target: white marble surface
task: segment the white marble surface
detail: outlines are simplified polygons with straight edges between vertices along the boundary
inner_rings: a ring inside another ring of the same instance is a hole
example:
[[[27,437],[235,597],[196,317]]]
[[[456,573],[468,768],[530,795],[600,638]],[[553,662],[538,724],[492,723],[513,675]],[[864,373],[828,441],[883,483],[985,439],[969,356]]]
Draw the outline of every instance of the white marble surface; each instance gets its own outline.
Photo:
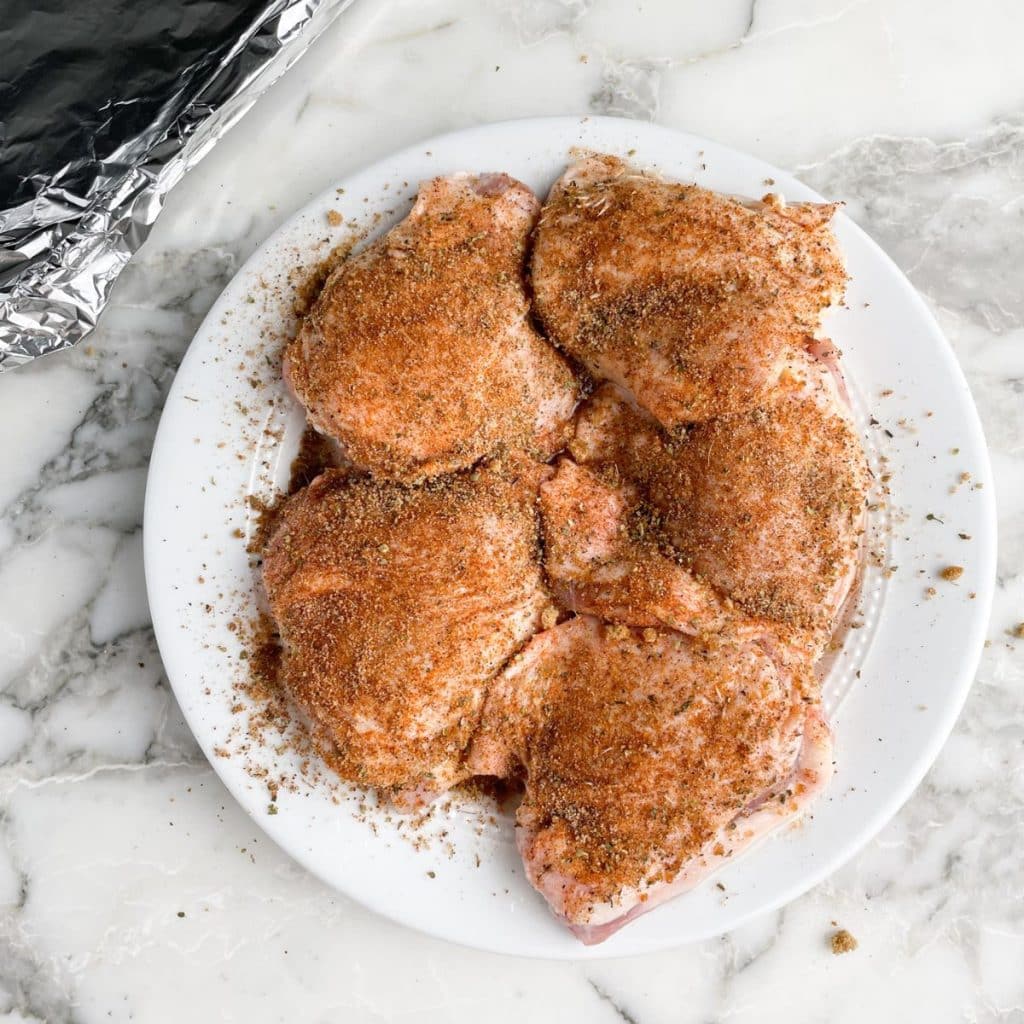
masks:
[[[0,379],[0,1021],[436,1021],[689,1022],[1024,1021],[1024,643],[1009,632],[1024,616],[1024,61],[1024,6],[1000,0],[719,0],[360,0],[178,189],[87,345]],[[175,708],[149,628],[142,575],[140,523],[148,453],[163,398],[199,319],[241,260],[280,222],[337,177],[407,142],[462,125],[515,116],[590,111],[651,118],[735,145],[795,171],[818,190],[848,200],[848,210],[896,259],[937,312],[969,376],[991,444],[1001,511],[999,585],[983,665],[957,731],[919,791],[876,841],[831,880],[784,910],[713,942],[643,958],[578,965],[503,959],[450,946],[381,921],[306,875],[257,833],[205,764]],[[857,951],[837,958],[826,947],[836,920],[861,942]]]

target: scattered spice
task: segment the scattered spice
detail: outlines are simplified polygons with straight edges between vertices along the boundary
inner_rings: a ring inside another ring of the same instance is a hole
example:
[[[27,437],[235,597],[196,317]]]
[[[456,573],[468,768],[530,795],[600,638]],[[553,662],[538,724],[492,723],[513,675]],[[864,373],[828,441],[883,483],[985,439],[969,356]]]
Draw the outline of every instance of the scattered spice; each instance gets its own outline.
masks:
[[[254,495],[250,495],[247,499],[247,504],[255,513],[255,527],[247,547],[250,554],[260,554],[274,529],[280,509],[280,503],[269,503]]]
[[[858,948],[858,942],[854,936],[846,929],[840,929],[831,935],[830,944],[832,954],[839,955],[854,951]]]
[[[964,570],[963,566],[951,565],[942,569],[939,574],[942,579],[948,582],[954,582],[958,580],[962,577]]]
[[[324,284],[331,273],[351,252],[359,240],[358,234],[350,237],[333,248],[328,255],[300,279],[294,283],[294,297],[292,305],[293,312],[297,318],[302,318],[308,313],[315,299],[322,290]]]
[[[325,470],[335,465],[334,452],[330,440],[311,427],[307,426],[300,441],[299,450],[291,465],[287,494],[293,494],[310,483]]]

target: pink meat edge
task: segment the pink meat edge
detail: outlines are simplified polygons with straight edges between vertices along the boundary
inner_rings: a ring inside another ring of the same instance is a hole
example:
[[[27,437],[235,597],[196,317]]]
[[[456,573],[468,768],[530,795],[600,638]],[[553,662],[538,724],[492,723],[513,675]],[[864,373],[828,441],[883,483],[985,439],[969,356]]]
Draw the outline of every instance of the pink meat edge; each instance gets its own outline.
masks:
[[[840,354],[838,349],[829,339],[813,339],[806,347],[807,354],[827,368],[833,378],[837,392],[846,409],[853,409],[850,395],[840,363]]]

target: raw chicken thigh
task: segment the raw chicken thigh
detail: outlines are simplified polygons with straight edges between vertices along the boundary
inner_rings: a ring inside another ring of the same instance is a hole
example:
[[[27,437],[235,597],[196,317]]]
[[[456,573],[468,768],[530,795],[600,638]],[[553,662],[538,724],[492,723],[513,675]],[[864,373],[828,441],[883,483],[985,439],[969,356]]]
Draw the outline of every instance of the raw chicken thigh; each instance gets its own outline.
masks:
[[[616,382],[667,428],[754,407],[771,391],[793,352],[801,350],[816,331],[822,309],[840,297],[846,279],[829,225],[834,205],[785,205],[773,196],[752,205],[696,186],[670,182],[639,172],[613,156],[585,155],[572,164],[553,187],[537,230],[531,268],[536,308],[549,336],[599,378]]]
[[[831,374],[812,364],[809,374],[771,401],[750,411],[716,419],[695,426],[678,452],[672,482],[671,507],[667,495],[661,495],[667,534],[690,568],[728,595],[746,611],[814,634],[823,648],[855,583],[861,560],[869,473],[855,429],[836,401]]]
[[[576,382],[566,362],[531,326],[523,275],[526,240],[536,220],[540,203],[524,185],[503,174],[459,174],[425,183],[409,216],[380,240],[343,262],[332,274],[286,355],[285,374],[316,428],[340,443],[351,462],[381,477],[412,480],[468,466],[485,456],[517,448],[546,459],[562,445],[577,398]]]
[[[529,878],[559,917],[587,944],[600,942],[630,920],[697,883],[769,831],[800,814],[831,776],[831,736],[816,706],[803,704],[770,658],[754,644],[708,644],[672,631],[608,626],[583,615],[536,636],[493,685],[469,762],[478,773],[505,774],[518,764],[526,770],[526,794],[517,814],[517,840]]]
[[[717,634],[727,630],[733,633],[747,626],[720,598],[713,589],[695,578],[660,542],[656,525],[641,503],[634,485],[561,459],[553,476],[542,484],[540,500],[546,571],[555,595],[562,605],[577,613],[591,613],[609,621],[636,626],[666,626],[691,635]]]
[[[529,881],[584,943],[600,942],[633,918],[698,883],[764,835],[801,814],[830,779],[832,743],[814,671],[858,575],[869,476],[833,348],[818,336],[822,310],[842,295],[846,275],[829,225],[835,206],[743,201],[638,172],[613,156],[578,157],[554,186],[538,223],[538,202],[526,187],[505,175],[459,174],[425,183],[407,220],[334,271],[286,355],[285,373],[318,431],[336,440],[351,471],[330,470],[286,502],[265,554],[263,580],[283,642],[283,679],[296,700],[333,739],[342,778],[386,791],[398,805],[411,808],[474,774],[526,780],[516,835]],[[522,265],[536,224],[530,268],[535,312],[552,341],[596,379],[596,389],[577,410],[581,390],[565,358],[534,329]]]
[[[698,423],[684,436],[670,437],[612,386],[604,385],[581,411],[570,452],[591,470],[617,473],[642,496],[676,560],[751,616],[769,620],[808,640],[816,654],[827,642],[856,577],[859,564],[869,475],[856,431],[836,389],[835,378],[825,363],[802,355],[791,362],[770,400],[751,410]]]
[[[462,756],[478,720],[487,684],[512,654],[538,629],[549,602],[542,582],[534,506],[539,478],[549,470],[523,460],[413,487],[349,477],[330,470],[287,502],[266,550],[262,576],[284,648],[283,681],[302,707],[331,735],[337,750],[336,767],[351,782],[401,791],[406,802],[427,798],[467,776]]]

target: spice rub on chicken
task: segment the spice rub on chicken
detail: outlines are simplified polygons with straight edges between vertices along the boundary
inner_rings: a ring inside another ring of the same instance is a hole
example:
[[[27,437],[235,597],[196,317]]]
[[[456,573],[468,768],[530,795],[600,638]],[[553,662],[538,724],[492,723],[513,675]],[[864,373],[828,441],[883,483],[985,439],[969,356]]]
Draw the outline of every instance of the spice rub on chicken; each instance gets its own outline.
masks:
[[[593,471],[620,477],[641,496],[662,540],[680,564],[751,616],[771,620],[808,642],[815,655],[826,645],[857,575],[860,562],[869,474],[857,433],[837,391],[832,371],[822,362],[803,355],[791,363],[769,400],[753,409],[696,424],[683,436],[670,436],[609,384],[598,390],[581,411],[570,453]]]
[[[616,157],[590,154],[578,158],[554,185],[537,229],[530,270],[537,312],[551,339],[583,363],[598,378],[617,382],[666,428],[755,407],[776,382],[792,352],[803,348],[817,329],[821,310],[841,296],[846,278],[829,225],[834,205],[784,204],[772,195],[752,204],[695,186],[666,181],[635,169]]]
[[[516,835],[530,882],[584,943],[598,942],[641,913],[696,884],[762,836],[802,813],[831,775],[831,739],[814,670],[858,574],[869,475],[839,370],[838,353],[817,334],[822,310],[841,296],[846,276],[829,225],[835,206],[743,201],[636,171],[614,156],[578,157],[554,186],[541,216],[533,193],[506,175],[457,174],[425,183],[407,220],[333,271],[285,357],[285,374],[318,431],[336,441],[349,472],[329,470],[287,501],[264,553],[263,580],[282,642],[285,687],[334,742],[338,773],[410,807],[475,774],[526,781]],[[587,400],[560,348],[595,379]],[[532,231],[532,310],[523,268]],[[555,346],[536,333],[534,313]]]
[[[537,635],[497,680],[486,703],[482,727],[471,748],[470,764],[476,771],[504,775],[515,764],[526,769],[526,793],[517,814],[517,840],[529,879],[555,911],[586,944],[600,942],[633,918],[694,885],[765,834],[801,813],[831,776],[831,736],[816,706],[802,703],[771,659],[753,644],[708,644],[672,631],[603,625],[591,616],[580,616]]]
[[[757,631],[739,617],[714,589],[699,580],[667,550],[649,510],[643,506],[636,487],[613,470],[600,473],[566,458],[559,460],[554,474],[541,485],[540,503],[546,574],[559,602],[573,612],[594,614],[607,621],[642,627],[665,626],[692,635],[703,635]]]
[[[371,246],[344,261],[331,275],[285,356],[285,374],[316,429],[340,442],[349,460],[383,478],[414,480],[466,467],[488,455],[519,449],[545,459],[561,446],[577,399],[577,384],[564,359],[532,328],[523,277],[526,241],[539,213],[539,201],[525,186],[504,174],[461,174],[425,182],[408,217]]]
[[[467,776],[463,754],[478,720],[486,685],[512,654],[538,629],[549,603],[541,576],[534,504],[543,466],[520,459],[416,486],[352,478],[330,470],[287,501],[264,554],[263,579],[283,645],[283,682],[300,705],[329,733],[336,747],[335,766],[347,781],[401,792],[405,802],[428,798]]]

